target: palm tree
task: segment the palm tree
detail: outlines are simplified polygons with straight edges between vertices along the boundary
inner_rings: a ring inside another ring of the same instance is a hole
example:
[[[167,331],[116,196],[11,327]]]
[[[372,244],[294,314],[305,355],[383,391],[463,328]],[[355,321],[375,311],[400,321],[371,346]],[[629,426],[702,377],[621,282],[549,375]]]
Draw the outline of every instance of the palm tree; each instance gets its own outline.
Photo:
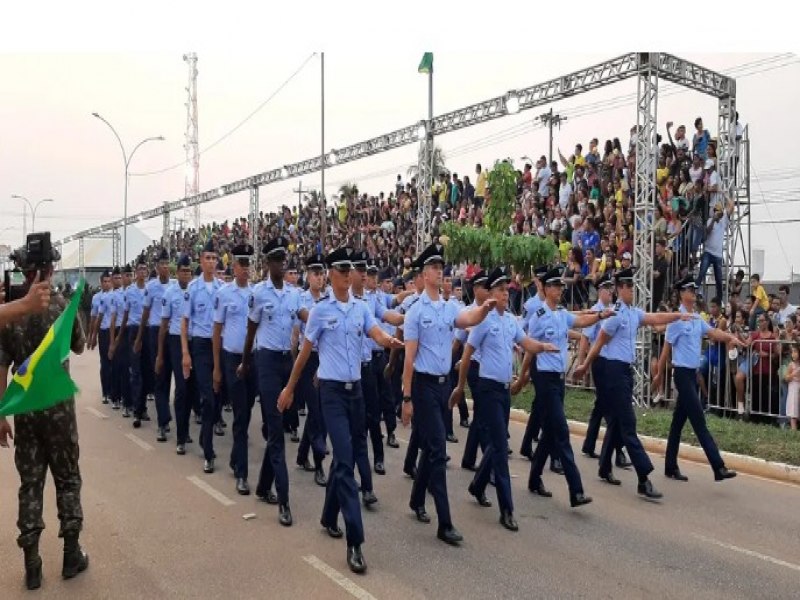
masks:
[[[339,189],[339,195],[346,199],[357,199],[359,195],[358,184],[351,182],[342,185]]]
[[[445,163],[446,158],[440,146],[435,146],[433,154],[433,178],[437,177],[441,173],[445,173],[449,175],[450,172]],[[409,178],[416,177],[418,176],[419,168],[418,163],[409,166],[407,170],[407,174]],[[422,152],[422,145],[420,145],[420,155]]]

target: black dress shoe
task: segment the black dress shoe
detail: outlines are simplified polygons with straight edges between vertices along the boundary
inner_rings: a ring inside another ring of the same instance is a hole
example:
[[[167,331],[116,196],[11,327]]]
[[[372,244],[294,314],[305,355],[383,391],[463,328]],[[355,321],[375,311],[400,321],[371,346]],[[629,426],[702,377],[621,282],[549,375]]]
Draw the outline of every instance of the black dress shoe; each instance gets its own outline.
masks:
[[[205,473],[209,474],[213,473],[215,469],[214,460],[215,459],[211,459],[209,460],[205,460],[203,469]]]
[[[469,419],[461,419],[460,422],[460,426],[463,428],[469,428],[470,424],[470,423]]]
[[[177,455],[184,455],[186,454],[185,445],[183,444],[177,444],[176,451]]]
[[[321,521],[320,523],[330,537],[336,539],[343,537],[343,532],[338,524],[328,525]]]
[[[171,432],[171,428],[169,424],[168,424],[164,426],[164,430],[166,433],[170,433]]]
[[[126,407],[123,408],[122,417],[125,418],[130,418],[131,414],[130,410]]]
[[[347,553],[347,562],[351,571],[357,574],[362,574],[366,572],[367,566],[362,553],[360,546],[348,546]]]
[[[146,410],[140,416],[141,421],[148,422],[152,421],[151,420],[151,418],[149,415]]]
[[[137,429],[141,427],[141,421],[139,418],[135,418],[133,422],[132,421],[133,428],[137,428]]]
[[[472,465],[467,464],[463,462],[462,461],[461,468],[467,470],[474,472],[477,472],[477,468],[474,464]]]
[[[456,545],[462,541],[463,541],[463,536],[452,526],[445,528],[440,528],[437,532],[437,537],[441,540],[448,544],[452,545]]]
[[[599,455],[593,450],[588,450],[582,449],[582,453],[586,456],[593,459],[598,459]]]
[[[638,483],[637,491],[639,494],[651,499],[658,499],[662,498],[663,494],[657,491],[652,484],[652,483],[649,479]]]
[[[298,460],[296,464],[297,464],[298,467],[303,469],[304,471],[311,472],[315,471],[315,468],[311,463],[307,457],[304,461],[302,461]]]
[[[291,431],[290,440],[290,441],[294,443],[298,443],[300,442],[300,438],[296,429],[295,429]]]
[[[628,459],[623,451],[619,451],[616,455],[615,461],[615,465],[619,468],[627,469],[632,467],[632,462]]]
[[[106,405],[109,404],[109,399],[104,397],[102,400],[102,404]]]
[[[723,466],[715,471],[714,474],[715,481],[720,481],[733,478],[737,476],[737,472],[733,470],[730,470]]]
[[[228,413],[232,412],[232,405],[230,404],[226,404],[223,408],[225,412],[229,412]]]
[[[250,488],[246,479],[242,478],[237,478],[236,485],[236,489],[238,494],[243,495],[250,495]]]
[[[533,452],[531,448],[521,448],[519,452],[521,456],[530,459],[528,460],[532,460]]]
[[[550,471],[559,475],[563,475],[564,473],[563,467],[560,461],[556,460],[551,460],[550,469]]]
[[[603,480],[609,484],[617,486],[621,485],[621,481],[615,478],[612,472],[606,474],[598,473],[598,476]]]
[[[373,491],[363,491],[362,494],[362,501],[365,507],[368,507],[378,502],[377,498]]]
[[[503,511],[500,517],[500,522],[502,526],[511,531],[518,531],[519,527],[511,512]]]
[[[284,526],[288,527],[292,525],[293,521],[292,516],[290,509],[288,505],[279,505],[279,523]]]
[[[308,414],[307,413],[305,408],[302,408],[298,410],[298,416],[303,417],[304,417]]]
[[[326,487],[327,483],[326,475],[322,466],[315,469],[314,480],[317,485],[322,487]]]
[[[416,466],[412,466],[411,469],[405,469],[404,467],[404,473],[413,480],[416,480],[418,474]]]
[[[671,469],[665,470],[665,477],[679,481],[688,481],[688,477],[683,474],[677,466],[675,469]]]
[[[552,492],[546,489],[542,481],[539,481],[538,484],[531,486],[530,484],[528,487],[529,491],[540,496],[549,498],[552,497]]]
[[[388,446],[392,448],[399,448],[399,444],[394,433],[389,433],[391,434],[388,434],[387,442],[387,446]]]
[[[185,440],[185,444],[191,444],[193,443],[193,439],[191,438],[192,437],[187,435],[186,439]]]
[[[385,475],[386,473],[385,467],[383,462],[379,461],[375,463],[374,468],[375,473],[381,475]]]
[[[227,428],[227,424],[225,420],[221,417],[219,418],[218,424],[223,428]]]
[[[115,410],[119,410],[121,407],[119,403],[119,402],[113,400],[111,401],[112,409]]]
[[[571,507],[579,507],[588,504],[592,502],[592,498],[582,493],[578,493],[570,496],[570,503]]]
[[[257,491],[256,495],[257,499],[268,504],[274,505],[278,504],[278,499],[276,493],[270,490],[264,495],[260,495]]]
[[[201,415],[197,414],[195,416],[195,423],[198,425],[202,425],[202,419]]]
[[[448,434],[446,437],[446,441],[450,443],[458,443],[458,439],[456,438],[454,434]]]
[[[426,510],[424,506],[414,508],[416,507],[411,506],[412,511],[414,511],[417,520],[423,523],[430,523],[431,519]]]
[[[157,442],[166,442],[167,440],[165,428],[161,427],[163,428],[159,428],[157,438]]]
[[[507,453],[509,456],[513,454],[513,450],[509,447],[507,449]]]
[[[485,492],[478,493],[475,489],[474,482],[471,482],[468,487],[468,493],[473,496],[481,507],[491,507],[492,505],[491,501],[486,497]]]
[[[222,426],[218,423],[214,425],[213,430],[214,435],[219,436],[224,436],[225,432]]]

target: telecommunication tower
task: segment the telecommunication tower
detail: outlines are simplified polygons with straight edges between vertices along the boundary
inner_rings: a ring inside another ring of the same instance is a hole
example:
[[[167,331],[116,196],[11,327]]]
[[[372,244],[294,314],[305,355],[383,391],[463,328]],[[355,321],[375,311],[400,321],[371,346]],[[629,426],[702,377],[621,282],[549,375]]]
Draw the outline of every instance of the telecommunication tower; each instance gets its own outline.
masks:
[[[186,128],[184,149],[186,154],[185,177],[185,197],[196,196],[199,192],[199,156],[198,133],[197,86],[197,54],[192,52],[183,55],[183,60],[188,64],[188,84],[186,88],[187,96],[186,108],[187,112]],[[199,229],[201,223],[200,204],[185,209],[184,219],[192,223],[195,229]]]

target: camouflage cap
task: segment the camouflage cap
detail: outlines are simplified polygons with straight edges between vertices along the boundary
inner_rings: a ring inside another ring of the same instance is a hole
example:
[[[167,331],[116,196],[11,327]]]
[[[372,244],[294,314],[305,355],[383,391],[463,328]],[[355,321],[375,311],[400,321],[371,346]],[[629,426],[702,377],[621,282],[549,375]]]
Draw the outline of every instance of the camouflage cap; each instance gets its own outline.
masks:
[[[34,269],[38,267],[38,265],[29,263],[27,257],[27,250],[25,246],[21,246],[14,250],[10,256],[10,258],[20,270]],[[51,248],[51,255],[50,262],[58,262],[61,258],[60,254],[56,248]]]

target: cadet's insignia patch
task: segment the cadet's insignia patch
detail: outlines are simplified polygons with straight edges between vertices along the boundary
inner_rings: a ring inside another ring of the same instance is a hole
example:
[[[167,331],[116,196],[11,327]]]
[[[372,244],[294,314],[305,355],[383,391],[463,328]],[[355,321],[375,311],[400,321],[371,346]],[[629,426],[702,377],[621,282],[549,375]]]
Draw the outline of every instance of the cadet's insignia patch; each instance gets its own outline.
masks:
[[[167,301],[166,298],[162,298],[162,306],[166,306],[167,305]]]
[[[215,310],[218,309],[219,305],[219,298],[215,298],[214,305]]]
[[[184,299],[188,301],[190,297],[190,295],[188,291],[184,293]]]
[[[249,298],[248,303],[248,305],[251,309],[254,305],[254,297],[252,294]]]
[[[538,309],[536,313],[537,316],[540,316],[544,315],[546,311],[545,311],[544,307],[542,307]]]

